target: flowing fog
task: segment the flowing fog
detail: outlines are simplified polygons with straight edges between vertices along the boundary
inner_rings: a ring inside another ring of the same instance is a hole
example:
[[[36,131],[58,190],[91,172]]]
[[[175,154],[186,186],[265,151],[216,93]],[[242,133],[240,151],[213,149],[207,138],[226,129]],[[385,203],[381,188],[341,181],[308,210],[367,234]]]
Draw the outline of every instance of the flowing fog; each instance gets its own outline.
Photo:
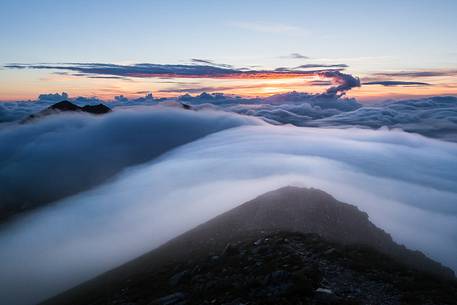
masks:
[[[89,191],[73,196],[23,217],[0,230],[0,299],[6,304],[33,304],[148,251],[200,223],[267,191],[287,185],[314,187],[327,191],[338,199],[355,205],[367,212],[374,223],[393,235],[395,240],[413,249],[417,249],[457,271],[457,144],[394,130],[326,129],[258,124],[254,126],[247,120],[244,125],[219,131],[174,149],[152,161],[126,170],[115,179]],[[191,120],[179,127],[182,133],[189,133],[195,121]],[[219,116],[217,112],[205,112],[202,116]],[[206,122],[218,124],[220,118]],[[166,134],[167,129],[159,130]]]
[[[258,119],[220,112],[198,112],[153,106],[118,110],[108,115],[98,116],[84,114],[60,113],[30,124],[18,124],[0,130],[0,205],[0,219],[2,210],[9,212],[17,212],[21,209],[31,208],[63,198],[88,189],[104,182],[129,166],[146,162],[177,146],[193,141],[208,134],[232,127],[248,124],[260,124]]]

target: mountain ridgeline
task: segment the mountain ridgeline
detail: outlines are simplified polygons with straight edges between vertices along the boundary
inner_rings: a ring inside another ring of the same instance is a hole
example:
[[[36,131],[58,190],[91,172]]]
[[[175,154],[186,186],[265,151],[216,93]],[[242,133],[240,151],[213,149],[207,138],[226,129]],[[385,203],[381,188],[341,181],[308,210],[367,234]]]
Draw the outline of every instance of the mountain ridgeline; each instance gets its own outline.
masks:
[[[30,115],[22,121],[23,123],[31,121],[48,115],[55,114],[62,112],[80,112],[94,114],[98,115],[108,113],[112,111],[109,107],[103,104],[91,105],[86,105],[81,107],[66,100],[59,102],[54,104],[35,114]]]
[[[315,189],[285,187],[260,196],[204,223],[146,254],[128,263],[49,300],[44,304],[275,304],[456,304],[457,286],[453,271],[430,259],[420,252],[411,250],[394,242],[391,236],[370,222],[367,214],[352,205],[340,202],[325,192]]]

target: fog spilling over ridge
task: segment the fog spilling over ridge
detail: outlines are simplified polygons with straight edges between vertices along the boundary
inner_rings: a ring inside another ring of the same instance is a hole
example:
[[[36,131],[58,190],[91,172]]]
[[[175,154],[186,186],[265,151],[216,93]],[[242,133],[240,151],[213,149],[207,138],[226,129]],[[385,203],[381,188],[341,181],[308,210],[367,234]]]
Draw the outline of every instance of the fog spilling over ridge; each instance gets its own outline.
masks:
[[[457,304],[457,39],[457,1],[290,1],[285,4],[272,1],[110,1],[0,0],[0,186],[0,305],[262,305],[319,304],[434,305]]]
[[[196,112],[156,106],[131,109],[118,109],[115,113],[99,117],[91,115],[62,113],[31,123],[16,125],[0,130],[0,214],[1,219],[3,213],[10,214],[51,202],[87,189],[104,182],[126,167],[148,161],[173,148],[217,131],[246,124],[261,124],[260,120],[222,112],[206,111]]]
[[[338,199],[355,205],[367,212],[374,223],[393,235],[394,240],[419,250],[457,271],[457,235],[457,144],[428,138],[398,130],[328,129],[262,124],[234,114],[229,115],[215,111],[199,112],[179,110],[159,110],[152,119],[145,114],[144,121],[164,122],[154,125],[154,131],[160,138],[149,137],[155,144],[176,143],[162,149],[167,152],[158,158],[125,171],[110,182],[88,191],[62,200],[55,205],[43,208],[4,227],[0,234],[0,270],[0,298],[9,304],[29,304],[43,299],[140,255],[198,224],[267,191],[287,185],[314,187],[330,193]],[[127,125],[112,124],[111,128],[101,128],[85,134],[85,140],[94,142],[111,137],[114,130],[121,132]],[[114,113],[90,123],[96,125],[128,115],[123,113]],[[59,122],[57,117],[24,129],[48,126]],[[69,116],[62,119],[84,126],[85,115],[82,119]],[[169,120],[176,120],[176,125],[169,126]]]

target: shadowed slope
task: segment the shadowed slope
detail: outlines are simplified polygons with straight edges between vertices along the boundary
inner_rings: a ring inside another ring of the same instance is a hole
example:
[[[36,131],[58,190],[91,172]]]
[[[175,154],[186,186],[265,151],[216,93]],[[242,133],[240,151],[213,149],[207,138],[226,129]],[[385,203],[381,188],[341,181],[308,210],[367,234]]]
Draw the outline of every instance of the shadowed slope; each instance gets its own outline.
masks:
[[[236,208],[231,210],[188,232],[170,243],[186,242],[195,241],[202,243],[209,239],[216,239],[224,243],[242,236],[247,232],[260,230],[269,231],[283,231],[309,233],[316,233],[325,238],[335,242],[346,244],[360,244],[369,246],[389,255],[408,265],[421,270],[452,277],[454,272],[430,259],[418,251],[412,251],[394,242],[389,234],[378,228],[370,222],[367,214],[361,211],[355,206],[337,201],[330,195],[320,190],[291,187],[285,187],[278,190],[264,194]]]
[[[157,292],[170,287],[160,275],[172,276],[185,261],[189,265],[186,270],[196,264],[195,261],[223,253],[227,244],[238,245],[246,241],[259,239],[271,234],[273,239],[280,232],[317,233],[320,245],[314,250],[314,242],[307,243],[306,238],[300,242],[311,251],[317,250],[313,258],[318,262],[327,255],[322,251],[322,244],[324,250],[336,247],[341,254],[334,262],[349,262],[353,265],[360,262],[372,262],[379,271],[387,266],[397,266],[401,272],[411,272],[407,266],[434,274],[443,279],[453,279],[453,271],[430,259],[418,251],[412,251],[393,242],[390,236],[370,222],[367,214],[360,211],[354,206],[340,202],[321,190],[290,187],[286,187],[264,194],[193,229],[135,260],[48,301],[46,304],[103,304],[116,298],[120,291],[127,286],[140,291],[135,292],[142,297],[150,298],[157,297]],[[271,256],[279,259],[283,254],[270,249]],[[371,248],[366,254],[358,245]],[[368,267],[368,263],[363,263],[362,275]],[[340,245],[350,245],[347,249]]]

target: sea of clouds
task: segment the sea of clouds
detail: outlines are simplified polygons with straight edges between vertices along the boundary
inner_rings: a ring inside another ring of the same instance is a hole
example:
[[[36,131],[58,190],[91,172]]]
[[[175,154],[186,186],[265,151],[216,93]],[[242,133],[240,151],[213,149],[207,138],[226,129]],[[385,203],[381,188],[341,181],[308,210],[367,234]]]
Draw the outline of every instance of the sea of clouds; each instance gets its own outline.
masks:
[[[194,110],[207,109],[213,109],[257,117],[274,124],[291,124],[296,126],[345,128],[350,127],[377,129],[384,127],[391,129],[399,128],[406,131],[449,141],[457,142],[457,96],[441,96],[395,101],[388,101],[373,103],[360,103],[355,99],[337,95],[291,92],[264,98],[245,98],[217,93],[203,93],[199,95],[192,96],[188,94],[175,98],[155,98],[149,93],[142,97],[130,99],[120,95],[111,100],[103,100],[96,98],[79,97],[71,98],[66,93],[58,94],[43,94],[33,101],[23,101],[0,103],[0,128],[10,122],[24,118],[62,100],[69,100],[81,106],[104,103],[112,108],[121,108],[134,106],[169,105],[177,105],[181,103],[192,106]]]
[[[423,252],[457,271],[457,144],[399,130],[348,128],[320,128],[273,125],[253,117],[209,109],[196,111],[154,106],[150,107],[122,107],[107,115],[60,114],[27,124],[9,124],[0,130],[1,188],[2,198],[35,198],[28,193],[45,191],[48,197],[70,186],[72,193],[56,196],[65,198],[9,221],[0,227],[0,299],[7,304],[32,304],[51,296],[146,252],[198,224],[263,193],[287,185],[313,187],[327,191],[338,199],[355,205],[367,212],[374,223],[393,235],[396,241]],[[102,172],[104,167],[116,167],[116,173],[102,181],[90,182],[91,171]]]
[[[106,181],[126,167],[146,162],[178,146],[195,140],[201,137],[228,128],[248,124],[257,124],[261,122],[254,118],[244,117],[225,112],[212,112],[209,116],[206,111],[199,112],[154,106],[150,107],[125,108],[103,116],[95,116],[88,114],[62,113],[31,123],[10,125],[0,130],[0,211],[7,214],[34,207],[57,200],[90,188]]]

